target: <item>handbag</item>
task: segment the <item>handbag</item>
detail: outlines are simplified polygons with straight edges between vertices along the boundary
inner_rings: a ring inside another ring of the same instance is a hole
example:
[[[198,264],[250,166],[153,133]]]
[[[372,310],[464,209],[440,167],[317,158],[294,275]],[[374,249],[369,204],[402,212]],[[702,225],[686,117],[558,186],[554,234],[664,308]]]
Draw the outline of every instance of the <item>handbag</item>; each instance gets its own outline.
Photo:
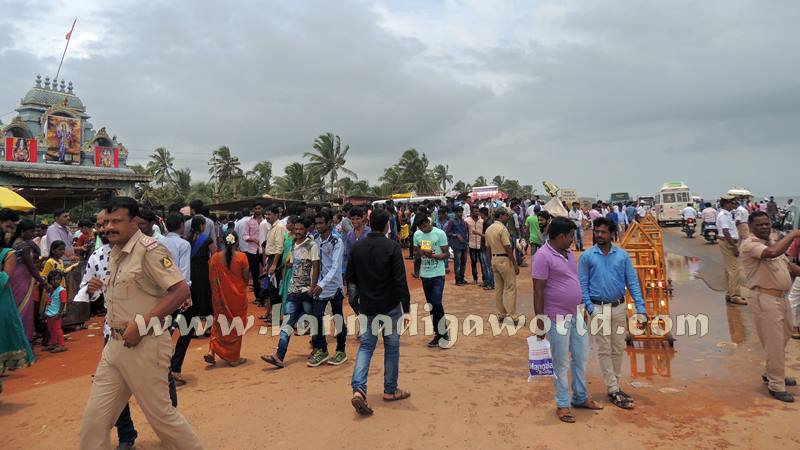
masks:
[[[555,378],[554,367],[549,341],[545,339],[534,336],[527,337],[529,349],[529,371],[528,382],[534,379],[549,378]]]

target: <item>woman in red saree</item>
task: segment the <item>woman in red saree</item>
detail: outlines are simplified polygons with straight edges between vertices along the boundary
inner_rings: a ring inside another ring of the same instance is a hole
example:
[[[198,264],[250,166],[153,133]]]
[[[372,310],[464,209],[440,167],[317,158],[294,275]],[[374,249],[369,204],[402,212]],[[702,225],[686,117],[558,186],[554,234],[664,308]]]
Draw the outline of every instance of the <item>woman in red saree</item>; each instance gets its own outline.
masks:
[[[226,232],[224,237],[226,251],[215,253],[211,258],[209,271],[211,286],[214,321],[209,346],[209,352],[204,356],[204,360],[211,365],[215,365],[215,354],[232,366],[237,366],[247,361],[240,356],[242,337],[231,324],[236,319],[240,320],[243,328],[247,325],[247,291],[250,278],[248,262],[245,254],[239,251],[239,238],[233,230]],[[223,335],[220,320],[221,316],[227,319],[229,334]]]

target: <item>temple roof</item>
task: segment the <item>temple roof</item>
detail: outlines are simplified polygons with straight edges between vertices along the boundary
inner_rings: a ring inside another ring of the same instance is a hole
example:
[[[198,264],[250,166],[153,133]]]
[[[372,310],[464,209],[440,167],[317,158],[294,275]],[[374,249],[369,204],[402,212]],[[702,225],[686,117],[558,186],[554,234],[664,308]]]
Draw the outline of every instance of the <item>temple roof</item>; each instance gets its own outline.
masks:
[[[63,104],[66,98],[68,107],[84,113],[86,109],[80,98],[73,93],[73,85],[71,81],[68,84],[62,79],[59,86],[58,80],[52,80],[52,87],[49,76],[45,78],[44,86],[42,85],[41,76],[37,74],[35,87],[31,88],[21,101],[21,106],[38,106],[46,109],[57,104]]]

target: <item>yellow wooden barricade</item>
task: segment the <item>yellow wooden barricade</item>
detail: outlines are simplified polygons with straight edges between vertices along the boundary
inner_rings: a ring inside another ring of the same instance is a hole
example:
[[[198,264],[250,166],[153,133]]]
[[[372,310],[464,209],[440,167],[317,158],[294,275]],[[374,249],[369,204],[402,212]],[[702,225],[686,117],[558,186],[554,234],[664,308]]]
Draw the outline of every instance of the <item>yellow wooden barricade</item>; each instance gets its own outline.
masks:
[[[652,319],[658,316],[667,316],[669,311],[670,284],[667,276],[666,263],[663,253],[662,235],[660,229],[654,231],[645,219],[645,224],[635,223],[629,227],[621,242],[621,247],[628,252],[639,279],[647,315]],[[649,323],[642,334],[635,336],[629,335],[628,342],[631,343],[635,340],[664,340],[672,344],[674,338],[669,334],[661,335],[653,333]],[[626,293],[628,318],[635,314],[635,306],[630,293]],[[661,323],[663,330],[665,324]]]

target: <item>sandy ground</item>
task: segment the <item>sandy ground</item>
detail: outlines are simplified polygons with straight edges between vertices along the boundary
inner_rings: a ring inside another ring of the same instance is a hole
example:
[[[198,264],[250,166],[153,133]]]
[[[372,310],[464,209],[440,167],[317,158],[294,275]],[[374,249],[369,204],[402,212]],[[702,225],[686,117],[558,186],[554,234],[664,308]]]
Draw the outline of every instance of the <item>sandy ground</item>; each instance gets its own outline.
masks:
[[[250,361],[239,368],[206,368],[201,359],[208,341],[194,340],[183,369],[189,385],[179,388],[179,409],[188,419],[207,448],[245,449],[270,447],[287,448],[530,448],[800,448],[800,429],[796,425],[798,406],[771,400],[759,378],[763,363],[748,307],[726,306],[717,285],[719,251],[696,240],[690,241],[671,228],[665,238],[675,290],[671,314],[704,313],[711,319],[707,336],[679,336],[674,349],[660,345],[628,348],[623,370],[628,376],[622,387],[638,401],[634,411],[619,410],[607,402],[593,349],[588,368],[591,395],[607,407],[600,412],[576,411],[577,424],[560,424],[554,413],[553,386],[550,380],[527,382],[527,329],[512,336],[492,336],[490,327],[483,336],[460,336],[454,348],[447,350],[426,348],[427,337],[421,334],[402,338],[400,386],[412,392],[410,400],[389,404],[381,401],[383,354],[379,344],[370,373],[369,398],[376,415],[365,419],[355,415],[350,405],[350,378],[358,342],[355,337],[348,338],[349,361],[342,366],[305,367],[310,342],[307,337],[293,337],[287,358],[288,368],[278,371],[268,367],[257,357],[274,349],[278,338],[250,332],[244,339],[243,355]],[[89,329],[69,333],[68,352],[56,355],[42,354],[34,366],[10,374],[0,401],[0,429],[5,434],[3,448],[76,448],[82,412],[103,341],[96,322]],[[486,317],[494,311],[493,295],[475,286],[455,287],[451,277],[445,289],[445,310],[461,319],[470,313]],[[132,399],[133,417],[139,432],[138,449],[160,448],[159,441]],[[518,280],[519,313],[532,313],[532,292],[529,269],[523,269]],[[789,374],[798,375],[800,364],[800,341],[790,341],[787,362]],[[421,307],[424,301],[419,281],[411,279],[412,300]],[[260,316],[262,311],[252,306],[251,312]]]

